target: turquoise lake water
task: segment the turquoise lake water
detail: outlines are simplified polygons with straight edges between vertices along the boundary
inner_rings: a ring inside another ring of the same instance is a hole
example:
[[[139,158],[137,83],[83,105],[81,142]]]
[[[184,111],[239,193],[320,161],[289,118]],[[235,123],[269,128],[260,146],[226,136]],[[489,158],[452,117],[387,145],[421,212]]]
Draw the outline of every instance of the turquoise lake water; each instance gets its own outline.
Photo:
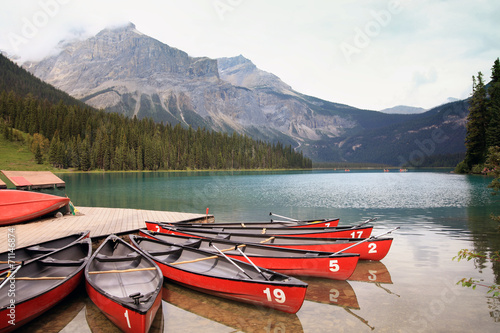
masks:
[[[269,212],[300,219],[339,217],[341,225],[353,225],[373,217],[379,218],[374,224],[374,236],[399,226],[391,236],[395,239],[388,256],[379,263],[364,262],[359,265],[358,278],[341,282],[322,279],[304,279],[309,283],[308,294],[301,310],[295,315],[285,315],[277,311],[261,309],[204,295],[175,285],[165,284],[162,310],[153,331],[222,332],[494,332],[500,331],[500,300],[490,297],[483,286],[474,290],[455,285],[463,277],[483,279],[484,284],[499,283],[500,265],[485,261],[452,261],[459,250],[464,248],[485,252],[500,250],[500,236],[497,223],[488,218],[491,213],[500,215],[500,197],[492,197],[487,186],[493,179],[480,176],[455,175],[446,171],[392,172],[352,171],[242,172],[150,172],[144,173],[58,174],[66,183],[66,192],[76,206],[116,207],[176,211],[204,214],[207,207],[218,221],[263,221],[269,219]],[[82,331],[100,331],[92,325],[101,325],[105,331],[113,330],[99,313],[83,293],[73,301],[77,315],[68,325],[78,326]]]

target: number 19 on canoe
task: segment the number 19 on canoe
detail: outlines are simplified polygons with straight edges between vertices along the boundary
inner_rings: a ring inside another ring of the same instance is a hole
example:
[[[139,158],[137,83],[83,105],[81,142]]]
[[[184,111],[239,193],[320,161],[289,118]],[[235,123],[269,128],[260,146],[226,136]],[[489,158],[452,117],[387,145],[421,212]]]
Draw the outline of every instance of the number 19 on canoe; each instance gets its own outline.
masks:
[[[272,292],[273,295],[271,295],[271,291],[269,287],[263,291],[267,296],[268,301],[271,302],[273,301],[272,296],[274,296],[274,300],[279,303],[283,303],[286,301],[286,297],[284,291],[280,289],[274,289]]]

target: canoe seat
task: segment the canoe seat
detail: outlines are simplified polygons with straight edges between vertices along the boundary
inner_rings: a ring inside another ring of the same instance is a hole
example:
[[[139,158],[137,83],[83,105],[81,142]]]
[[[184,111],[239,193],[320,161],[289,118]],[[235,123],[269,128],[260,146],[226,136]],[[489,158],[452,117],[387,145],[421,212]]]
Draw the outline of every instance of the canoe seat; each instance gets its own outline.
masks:
[[[217,234],[215,238],[220,239],[228,239],[230,238],[230,234],[224,234],[221,233]]]
[[[46,257],[48,258],[42,259],[39,261],[45,265],[56,266],[78,266],[82,265],[85,261],[84,257],[78,260],[60,259],[55,259],[50,257]]]
[[[194,248],[198,248],[199,250],[202,240],[203,239],[194,239],[190,238],[182,245],[190,247]]]
[[[153,251],[145,251],[148,253],[153,256],[159,256],[171,254],[176,252],[181,248],[176,247],[176,249],[172,250]]]
[[[182,253],[182,248],[178,246],[172,246],[167,250],[161,250],[157,251],[151,250],[147,250],[147,253],[155,257],[164,256],[168,255],[168,257],[161,260],[165,260],[167,262],[173,262],[177,260],[180,256]]]
[[[96,255],[95,259],[101,262],[114,262],[127,261],[131,261],[139,258],[140,254],[136,252],[134,252],[128,254],[124,256],[110,256],[99,253]]]
[[[59,249],[60,248],[51,248],[43,247],[38,245],[34,245],[29,247],[25,249],[32,252],[41,252],[46,253],[53,252]]]
[[[317,253],[307,252],[305,255],[305,257],[317,257],[320,255]]]

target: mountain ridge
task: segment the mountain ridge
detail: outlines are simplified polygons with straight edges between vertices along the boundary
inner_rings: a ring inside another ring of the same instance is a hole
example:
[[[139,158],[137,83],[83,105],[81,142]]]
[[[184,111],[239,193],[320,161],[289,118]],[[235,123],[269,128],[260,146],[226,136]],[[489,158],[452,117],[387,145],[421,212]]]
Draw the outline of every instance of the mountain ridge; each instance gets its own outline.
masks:
[[[242,56],[214,59],[203,57],[191,57],[185,52],[171,47],[138,31],[132,23],[124,27],[103,30],[95,36],[83,41],[65,43],[60,53],[37,62],[25,63],[24,67],[43,80],[95,107],[140,118],[149,117],[156,121],[195,127],[204,127],[218,131],[237,132],[258,139],[289,144],[304,151],[306,155],[320,161],[348,161],[359,148],[359,142],[346,147],[355,138],[371,130],[379,130],[399,124],[405,124],[427,114],[412,115],[387,114],[327,101],[297,92],[273,74],[260,70],[248,59]],[[400,163],[395,155],[390,162],[394,164]],[[390,152],[391,147],[379,147],[386,150]]]

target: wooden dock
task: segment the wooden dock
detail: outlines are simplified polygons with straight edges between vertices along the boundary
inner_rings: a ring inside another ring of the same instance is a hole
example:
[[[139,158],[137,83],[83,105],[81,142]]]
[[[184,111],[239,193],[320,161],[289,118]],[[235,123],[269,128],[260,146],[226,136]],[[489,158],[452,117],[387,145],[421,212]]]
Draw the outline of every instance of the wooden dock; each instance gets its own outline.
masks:
[[[158,221],[173,222],[195,218],[204,218],[205,214],[199,214],[175,212],[134,209],[108,208],[85,207],[76,207],[77,211],[77,215],[67,215],[57,218],[48,218],[32,222],[2,227],[0,229],[0,252],[4,252],[8,250],[8,239],[15,238],[15,247],[19,248],[39,243],[44,241],[61,237],[82,231],[89,230],[92,238],[104,237],[113,234],[123,234],[136,232],[138,230],[145,227],[145,221]],[[213,215],[208,217],[213,219]]]
[[[1,170],[2,174],[19,190],[25,190],[62,187],[65,187],[65,182],[51,172],[49,171],[13,171]]]

